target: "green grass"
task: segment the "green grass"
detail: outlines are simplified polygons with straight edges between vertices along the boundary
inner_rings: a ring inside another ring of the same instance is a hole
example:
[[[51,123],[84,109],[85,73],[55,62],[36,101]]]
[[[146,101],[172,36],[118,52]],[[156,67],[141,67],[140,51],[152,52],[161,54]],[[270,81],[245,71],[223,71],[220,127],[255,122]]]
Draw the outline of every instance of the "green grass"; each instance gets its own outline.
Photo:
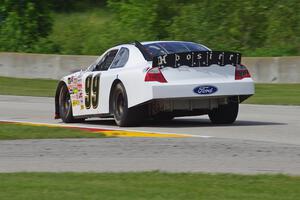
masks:
[[[210,200],[241,200],[286,200],[299,199],[300,193],[300,177],[293,177],[281,175],[254,175],[250,176],[242,175],[220,174],[182,173],[141,172],[143,173],[4,173],[0,174],[0,199],[8,199],[12,200],[25,199],[35,200],[60,199],[82,200],[87,199],[101,199],[109,200],[113,199],[124,200],[128,200],[139,199],[144,200],[148,199],[155,200],[181,200],[185,199],[192,200],[197,200],[201,199]]]
[[[255,95],[246,100],[245,103],[258,104],[262,104],[283,105],[300,105],[300,84],[256,84],[255,86],[256,92],[255,90]]]
[[[49,139],[70,138],[100,138],[105,136],[100,133],[94,133],[76,129],[65,128],[53,127],[31,126],[27,125],[12,124],[0,123],[0,140],[5,140],[26,139]]]
[[[293,105],[300,105],[300,84],[256,84],[255,87],[256,88],[255,95],[246,100],[245,103],[256,104]],[[28,79],[14,78],[0,77],[0,94],[11,95],[41,96],[49,97],[54,96],[56,88],[58,81],[54,80],[36,79]]]
[[[10,95],[31,96],[35,96],[54,97],[55,95],[55,90],[58,83],[58,81],[57,80],[37,79],[28,79],[18,78],[0,77],[0,94],[5,95]]]

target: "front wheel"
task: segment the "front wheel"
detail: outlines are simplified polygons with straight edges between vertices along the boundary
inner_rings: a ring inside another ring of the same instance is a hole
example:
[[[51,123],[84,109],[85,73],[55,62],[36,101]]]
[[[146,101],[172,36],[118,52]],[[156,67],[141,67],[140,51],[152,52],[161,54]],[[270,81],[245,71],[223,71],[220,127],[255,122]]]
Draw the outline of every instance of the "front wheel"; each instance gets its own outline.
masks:
[[[124,84],[119,83],[115,86],[112,98],[112,108],[115,121],[117,125],[122,127],[131,126],[135,126],[139,124],[144,118],[144,111],[143,107],[138,107],[128,108],[128,101],[126,91],[123,85]]]
[[[68,123],[72,123],[81,122],[85,120],[83,119],[75,119],[73,116],[72,109],[72,105],[70,95],[68,89],[66,85],[63,85],[60,90],[59,99],[59,110],[60,116],[63,122]]]
[[[231,102],[227,104],[219,106],[219,107],[214,109],[209,113],[209,117],[212,123],[215,124],[230,124],[234,123],[237,117],[239,109],[239,104],[236,102]]]

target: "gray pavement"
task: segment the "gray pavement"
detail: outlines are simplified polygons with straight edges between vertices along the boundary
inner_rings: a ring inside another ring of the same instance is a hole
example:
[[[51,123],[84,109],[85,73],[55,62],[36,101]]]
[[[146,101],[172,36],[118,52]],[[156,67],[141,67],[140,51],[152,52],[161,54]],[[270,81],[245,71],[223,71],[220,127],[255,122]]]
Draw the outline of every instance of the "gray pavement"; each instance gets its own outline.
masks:
[[[180,138],[175,139],[169,138],[122,138],[88,139],[40,140],[28,140],[0,141],[0,172],[25,171],[137,171],[150,170],[177,171],[229,172],[240,173],[284,173],[300,175],[300,106],[273,106],[251,105],[241,105],[240,113],[237,122],[231,126],[212,126],[206,116],[178,118],[171,122],[160,124],[152,122],[147,122],[140,127],[130,128],[134,130],[173,133],[180,133],[203,136],[212,136],[212,138]],[[53,98],[4,96],[0,96],[0,120],[11,120],[60,124],[62,122],[53,119],[54,103]],[[89,127],[108,128],[117,128],[112,119],[104,120],[97,119],[88,121],[80,125]]]
[[[176,172],[226,172],[252,174],[257,173],[277,173],[300,174],[300,146],[294,145],[223,139],[183,138],[185,139],[151,138],[109,138],[107,139],[75,139],[53,140],[34,140],[0,141],[0,172],[31,171],[49,171],[53,172],[72,171],[82,171],[80,172],[93,171],[101,172],[108,171],[112,172],[127,171],[141,171],[158,170]]]

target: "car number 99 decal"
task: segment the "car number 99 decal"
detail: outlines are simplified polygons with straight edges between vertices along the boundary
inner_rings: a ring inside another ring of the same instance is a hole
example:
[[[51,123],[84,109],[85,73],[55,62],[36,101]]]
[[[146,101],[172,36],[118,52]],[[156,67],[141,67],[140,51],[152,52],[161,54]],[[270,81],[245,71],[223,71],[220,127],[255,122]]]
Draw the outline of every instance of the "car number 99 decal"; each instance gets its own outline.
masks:
[[[98,107],[99,101],[99,92],[100,78],[100,74],[98,74],[93,77],[93,75],[89,75],[86,79],[85,84],[85,94],[86,92],[85,99],[85,105],[86,109],[90,109],[92,105],[93,109],[95,109]]]

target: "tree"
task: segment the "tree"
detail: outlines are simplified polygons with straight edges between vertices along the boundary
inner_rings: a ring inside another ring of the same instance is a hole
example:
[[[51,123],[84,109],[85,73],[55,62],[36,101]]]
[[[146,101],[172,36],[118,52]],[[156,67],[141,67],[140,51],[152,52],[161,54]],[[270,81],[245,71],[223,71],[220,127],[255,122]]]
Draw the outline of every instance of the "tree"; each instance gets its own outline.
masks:
[[[48,4],[46,0],[0,0],[0,51],[14,51],[31,52],[37,43],[43,38],[47,37],[51,30],[52,22],[50,16],[50,12]]]
[[[146,1],[142,0],[126,0],[122,1],[114,0],[108,0],[107,2],[109,7],[117,14],[114,20],[111,24],[110,29],[114,31],[119,38],[119,42],[131,41],[138,40],[155,40],[164,39],[168,37],[168,28],[170,25],[178,7],[182,0],[150,0]]]
[[[300,14],[299,9],[300,7],[299,0],[288,0],[284,1],[278,0],[267,1],[255,0],[238,0],[234,1],[220,0],[216,1],[206,0],[202,0],[182,6],[177,16],[174,17],[171,26],[168,30],[170,39],[183,40],[190,40],[208,45],[214,49],[219,49],[236,50],[251,56],[260,55],[270,56],[295,55],[300,54],[300,47],[299,43],[300,39]]]
[[[51,7],[55,10],[53,11],[62,12],[70,12],[76,10],[76,11],[84,9],[90,9],[91,6],[105,6],[106,2],[106,0],[49,0],[50,4],[51,2]]]

